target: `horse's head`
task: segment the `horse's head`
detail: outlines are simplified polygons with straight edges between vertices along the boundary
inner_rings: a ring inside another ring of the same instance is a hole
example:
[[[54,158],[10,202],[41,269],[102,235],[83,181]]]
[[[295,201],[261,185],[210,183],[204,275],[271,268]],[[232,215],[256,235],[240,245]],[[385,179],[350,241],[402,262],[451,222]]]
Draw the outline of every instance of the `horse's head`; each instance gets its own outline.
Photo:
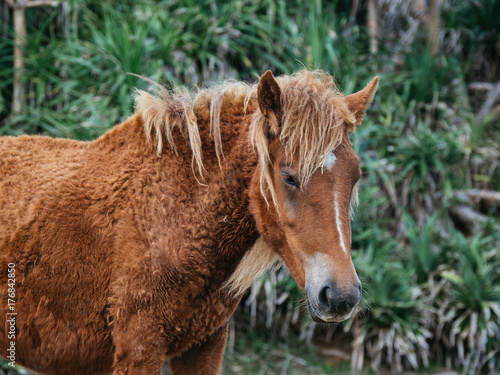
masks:
[[[361,175],[359,159],[352,148],[347,135],[362,119],[374,96],[378,83],[377,77],[363,90],[345,97],[337,92],[330,77],[306,71],[299,77],[287,77],[275,79],[268,71],[259,81],[257,95],[260,110],[255,115],[251,131],[253,143],[259,155],[259,165],[252,180],[250,208],[256,220],[259,231],[269,246],[281,256],[299,285],[306,293],[310,315],[315,321],[336,322],[349,318],[361,297],[361,285],[351,259],[351,230],[350,219],[351,199],[356,197],[355,186]]]

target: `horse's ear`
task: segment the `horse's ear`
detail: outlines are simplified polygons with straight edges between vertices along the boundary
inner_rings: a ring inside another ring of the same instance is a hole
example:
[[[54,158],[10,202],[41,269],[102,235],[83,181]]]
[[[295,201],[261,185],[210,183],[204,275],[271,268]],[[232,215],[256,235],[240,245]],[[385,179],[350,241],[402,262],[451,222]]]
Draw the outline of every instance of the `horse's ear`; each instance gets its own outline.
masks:
[[[347,102],[349,108],[355,116],[356,120],[356,125],[360,124],[364,117],[367,109],[370,105],[373,99],[377,89],[379,80],[377,75],[364,89],[356,93],[346,96],[345,99]]]
[[[271,128],[269,129],[270,135],[275,136],[278,132],[279,123],[281,120],[281,90],[271,71],[267,71],[260,79],[258,84],[257,93],[258,102],[260,110],[264,116],[268,119]]]

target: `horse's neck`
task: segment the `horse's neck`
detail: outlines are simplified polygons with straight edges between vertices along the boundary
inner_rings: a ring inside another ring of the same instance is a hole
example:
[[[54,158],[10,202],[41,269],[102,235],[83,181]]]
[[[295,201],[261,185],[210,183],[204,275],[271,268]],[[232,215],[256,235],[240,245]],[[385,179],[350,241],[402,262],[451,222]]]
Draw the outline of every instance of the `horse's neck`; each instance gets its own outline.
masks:
[[[240,117],[241,123],[229,125],[227,119],[220,128],[224,154],[219,165],[206,123],[200,123],[200,134],[202,138],[203,162],[206,170],[201,177],[192,163],[193,154],[188,141],[178,132],[174,132],[175,153],[166,143],[161,155],[157,155],[154,139],[149,144],[144,133],[144,124],[139,114],[117,126],[94,143],[100,151],[109,154],[117,168],[112,168],[106,173],[116,173],[119,180],[124,170],[135,171],[136,175],[132,180],[124,179],[135,188],[124,190],[128,193],[121,204],[127,212],[134,212],[135,223],[127,224],[146,245],[154,261],[152,267],[172,267],[171,259],[176,259],[181,270],[188,269],[195,258],[197,263],[206,265],[207,280],[218,289],[228,279],[249,249],[256,242],[258,235],[255,222],[248,208],[249,202],[248,189],[257,164],[257,158],[249,141],[250,115]]]
[[[165,216],[157,219],[151,225],[158,226],[158,236],[164,234],[170,237],[172,232],[165,233],[165,227],[179,226],[179,237],[196,237],[204,232],[203,247],[199,250],[197,241],[180,243],[180,248],[191,245],[191,251],[203,252],[202,256],[209,258],[224,275],[223,268],[231,272],[245,253],[255,242],[258,236],[254,220],[248,209],[249,200],[248,191],[253,173],[257,164],[257,159],[249,140],[249,131],[251,115],[234,116],[242,121],[231,125],[228,117],[221,116],[221,138],[224,152],[220,157],[220,165],[215,152],[213,138],[208,120],[199,123],[202,146],[203,163],[205,170],[200,177],[197,167],[192,163],[193,154],[188,140],[178,132],[174,132],[175,153],[167,143],[162,154],[159,158],[149,144],[144,152],[152,154],[149,163],[156,163],[158,173],[163,176],[155,188],[157,204],[161,206],[166,199],[172,209],[167,208]],[[136,142],[142,142],[145,138],[141,124],[137,123],[134,130],[142,140]],[[182,196],[175,196],[177,192],[182,192]],[[187,226],[187,232],[180,227]]]
[[[248,193],[251,180],[257,165],[257,158],[250,143],[249,130],[251,115],[244,117],[241,123],[235,124],[221,128],[221,137],[223,141],[224,156],[216,167],[209,179],[208,184],[215,184],[214,189],[209,186],[206,190],[209,197],[213,191],[214,203],[212,207],[213,212],[216,212],[215,235],[219,240],[218,252],[229,258],[240,258],[248,248],[254,244],[258,236],[255,222],[248,209],[249,201]],[[201,187],[201,192],[205,188]]]

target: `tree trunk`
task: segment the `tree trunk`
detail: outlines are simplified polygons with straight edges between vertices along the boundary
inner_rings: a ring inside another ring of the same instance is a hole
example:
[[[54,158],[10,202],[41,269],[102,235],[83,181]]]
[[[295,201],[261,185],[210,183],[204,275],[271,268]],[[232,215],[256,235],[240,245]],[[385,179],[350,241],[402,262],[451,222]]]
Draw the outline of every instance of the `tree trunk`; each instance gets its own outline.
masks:
[[[15,38],[14,43],[14,70],[15,68],[14,77],[13,90],[12,113],[20,112],[22,108],[22,101],[24,94],[22,79],[24,67],[24,49],[26,38],[25,11],[25,7],[18,1],[13,9]]]
[[[430,27],[430,36],[431,50],[434,55],[439,51],[439,29],[440,19],[439,0],[430,0],[430,10],[429,15],[430,21],[429,19]]]
[[[369,45],[370,53],[374,54],[378,52],[378,46],[379,30],[377,10],[375,0],[368,0],[368,14],[367,27],[369,35]]]
[[[24,62],[24,50],[26,39],[25,9],[29,7],[48,6],[56,7],[59,4],[53,0],[36,0],[32,1],[22,0],[5,0],[13,9],[14,20],[13,18],[15,36],[14,37],[14,77],[13,88],[12,113],[17,113],[21,111],[23,102],[24,92],[23,80]]]

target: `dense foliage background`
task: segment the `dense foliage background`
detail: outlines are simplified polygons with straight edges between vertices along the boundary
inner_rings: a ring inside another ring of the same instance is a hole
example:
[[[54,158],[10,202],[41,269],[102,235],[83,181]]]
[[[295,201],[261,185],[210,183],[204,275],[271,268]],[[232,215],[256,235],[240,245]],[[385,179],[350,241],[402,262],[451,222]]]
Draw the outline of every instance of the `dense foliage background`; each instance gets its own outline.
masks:
[[[56,7],[26,8],[27,39],[24,48],[24,68],[19,72],[24,92],[21,111],[12,112],[14,72],[13,63],[14,42],[12,12],[6,1],[0,0],[0,135],[41,134],[92,140],[133,112],[132,90],[147,84],[126,72],[143,75],[169,86],[180,83],[190,88],[229,78],[253,81],[269,68],[276,74],[306,67],[323,69],[333,74],[346,94],[359,90],[374,76],[379,74],[381,84],[374,103],[365,120],[351,139],[362,162],[363,178],[360,184],[360,203],[353,224],[353,258],[366,292],[360,313],[344,325],[324,326],[311,323],[302,304],[303,296],[284,266],[255,283],[246,295],[232,323],[224,373],[328,373],[355,370],[365,372],[387,369],[399,373],[406,369],[451,368],[464,373],[498,373],[500,369],[500,170],[499,166],[500,122],[500,1],[490,0],[439,0],[438,29],[428,12],[434,1],[386,0],[289,1],[281,0],[213,0],[127,1],[67,0],[59,3]],[[433,53],[428,30],[436,30],[440,47]]]

